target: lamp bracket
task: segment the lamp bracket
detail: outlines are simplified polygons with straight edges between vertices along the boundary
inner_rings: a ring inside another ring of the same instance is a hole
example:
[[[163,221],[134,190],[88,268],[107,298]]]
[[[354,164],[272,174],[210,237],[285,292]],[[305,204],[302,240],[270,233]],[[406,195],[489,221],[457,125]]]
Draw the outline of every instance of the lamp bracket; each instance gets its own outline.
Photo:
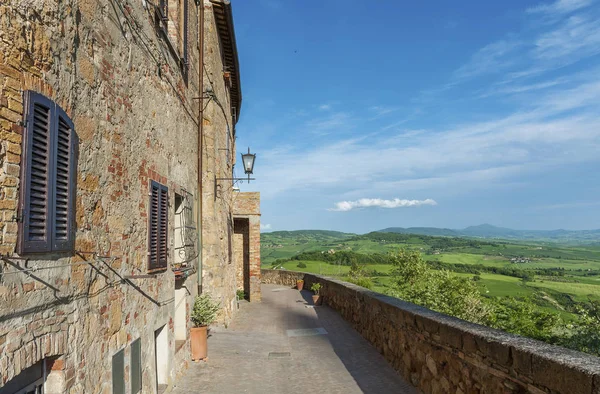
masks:
[[[218,181],[226,180],[233,181],[248,181],[255,180],[255,178],[250,178],[250,176],[247,177],[249,178],[217,178],[215,175],[214,182],[214,198],[216,201],[218,190]]]

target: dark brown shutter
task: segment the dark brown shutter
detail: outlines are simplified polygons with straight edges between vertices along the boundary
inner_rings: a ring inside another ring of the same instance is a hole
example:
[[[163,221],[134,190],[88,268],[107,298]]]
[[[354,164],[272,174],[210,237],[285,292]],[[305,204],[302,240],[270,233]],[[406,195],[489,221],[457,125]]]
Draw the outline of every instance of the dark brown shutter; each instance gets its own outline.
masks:
[[[54,144],[54,189],[53,221],[52,219],[53,231],[53,250],[57,251],[72,250],[74,245],[74,203],[75,191],[74,186],[76,182],[76,156],[77,142],[73,124],[64,111],[57,106],[55,119],[56,130]]]
[[[167,242],[168,238],[168,189],[164,186],[161,185],[160,196],[160,206],[159,213],[160,211],[159,226],[159,268],[167,268],[168,246]]]
[[[72,121],[61,108],[45,96],[28,90],[25,95],[25,128],[21,169],[20,211],[21,215],[18,252],[21,253],[59,251],[73,251],[75,234],[74,221],[78,141]]]
[[[159,268],[158,259],[159,225],[159,213],[160,185],[152,180],[151,185],[149,211],[149,270],[151,271]]]
[[[167,268],[168,264],[168,187],[151,180],[149,227],[149,271],[160,270]]]
[[[29,91],[25,96],[25,134],[23,142],[23,155],[21,167],[21,182],[20,199],[21,215],[18,251],[21,253],[50,251],[51,246],[51,228],[50,224],[51,212],[51,158],[52,154],[51,149],[52,114],[55,106],[53,102],[39,94]]]

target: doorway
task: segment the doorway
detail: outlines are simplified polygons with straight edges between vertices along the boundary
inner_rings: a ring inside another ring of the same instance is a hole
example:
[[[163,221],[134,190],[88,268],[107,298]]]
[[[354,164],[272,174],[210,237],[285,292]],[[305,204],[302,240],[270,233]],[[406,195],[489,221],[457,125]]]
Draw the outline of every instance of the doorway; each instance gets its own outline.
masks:
[[[188,292],[182,281],[176,281],[175,286],[175,298],[174,325],[175,347],[176,352],[183,347],[187,339],[187,296]]]
[[[156,369],[157,391],[160,394],[164,392],[168,385],[169,360],[168,343],[168,330],[165,325],[155,331],[155,361]]]
[[[249,219],[245,218],[234,218],[234,258],[236,266],[237,288],[244,291],[246,299],[250,299],[250,267],[249,238]]]

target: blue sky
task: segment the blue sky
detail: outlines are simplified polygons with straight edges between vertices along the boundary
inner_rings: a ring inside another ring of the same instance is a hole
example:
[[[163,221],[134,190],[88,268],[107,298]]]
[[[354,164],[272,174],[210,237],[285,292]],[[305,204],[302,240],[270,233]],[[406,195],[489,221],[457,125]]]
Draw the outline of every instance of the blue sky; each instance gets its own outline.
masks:
[[[314,2],[295,0],[232,1],[242,78],[243,106],[237,129],[238,153],[248,146],[257,154],[254,183],[240,185],[243,191],[261,191],[262,224],[265,230],[328,229],[360,233],[392,226],[431,226],[457,228],[484,223],[520,229],[579,229],[600,228],[600,2],[591,0],[525,1],[416,2],[333,0]]]

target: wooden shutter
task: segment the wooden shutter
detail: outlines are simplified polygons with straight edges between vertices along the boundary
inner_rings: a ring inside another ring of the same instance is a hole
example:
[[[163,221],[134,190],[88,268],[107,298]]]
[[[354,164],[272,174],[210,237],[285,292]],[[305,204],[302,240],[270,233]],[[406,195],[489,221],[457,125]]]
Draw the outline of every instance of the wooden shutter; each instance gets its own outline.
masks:
[[[52,235],[53,239],[53,243],[52,247],[54,251],[72,250],[74,245],[74,199],[75,195],[76,153],[77,143],[73,125],[71,121],[64,111],[57,106],[55,120],[56,129],[54,143],[54,153],[53,167],[54,171],[53,184],[53,215],[52,222],[53,230]]]
[[[41,95],[34,92],[28,92],[25,96],[25,134],[23,142],[23,156],[21,166],[21,177],[20,200],[21,214],[18,249],[19,253],[40,252],[51,251],[51,187],[52,183],[51,170],[52,143],[51,139],[52,129],[52,114],[55,106],[53,102]]]
[[[168,253],[168,242],[167,244],[168,236],[168,189],[164,186],[161,185],[160,202],[159,236],[159,265],[162,269],[167,267]]]
[[[168,255],[168,187],[151,180],[150,195],[149,234],[149,271],[160,270],[167,267]]]
[[[152,181],[151,184],[149,211],[149,271],[156,270],[158,267],[158,230],[159,226],[158,222],[159,212],[159,208],[160,188],[158,183]]]
[[[18,246],[19,253],[59,251],[71,251],[74,246],[74,223],[76,171],[78,142],[72,121],[61,108],[49,99],[35,92],[29,91],[25,95],[25,129],[23,147],[23,155],[21,164],[20,213],[21,217]]]

